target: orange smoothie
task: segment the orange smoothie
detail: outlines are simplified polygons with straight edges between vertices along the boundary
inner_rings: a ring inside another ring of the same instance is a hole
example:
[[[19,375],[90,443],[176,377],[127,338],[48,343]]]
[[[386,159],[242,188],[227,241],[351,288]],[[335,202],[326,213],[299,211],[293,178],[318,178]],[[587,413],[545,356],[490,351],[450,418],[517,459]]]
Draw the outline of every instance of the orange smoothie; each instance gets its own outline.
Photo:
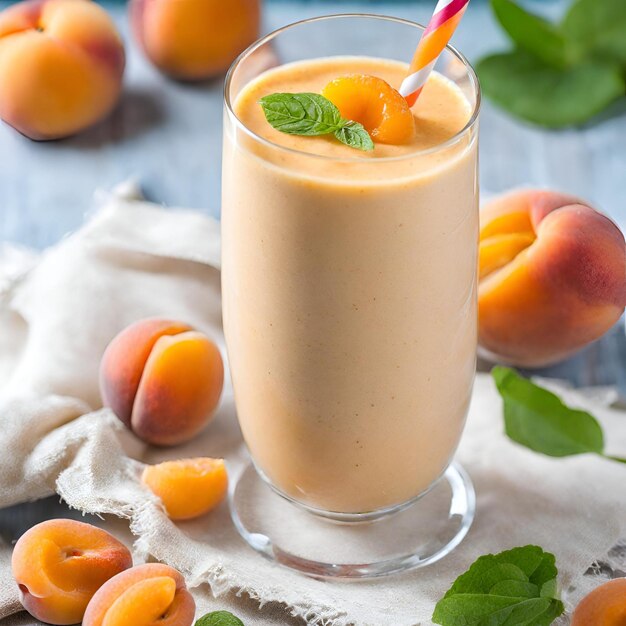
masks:
[[[408,69],[403,63],[364,57],[332,57],[289,64],[267,71],[244,87],[232,105],[238,122],[227,127],[224,150],[223,209],[223,296],[224,324],[240,425],[256,466],[280,492],[310,507],[340,513],[365,513],[394,507],[421,495],[443,474],[455,452],[464,424],[474,376],[477,333],[476,292],[478,222],[477,145],[475,132],[460,133],[471,118],[471,107],[457,85],[433,73],[413,110],[417,130],[411,144],[377,145],[372,152],[358,152],[330,136],[307,137],[284,134],[270,127],[257,100],[273,92],[320,92],[330,80],[353,72],[377,76],[398,88]]]

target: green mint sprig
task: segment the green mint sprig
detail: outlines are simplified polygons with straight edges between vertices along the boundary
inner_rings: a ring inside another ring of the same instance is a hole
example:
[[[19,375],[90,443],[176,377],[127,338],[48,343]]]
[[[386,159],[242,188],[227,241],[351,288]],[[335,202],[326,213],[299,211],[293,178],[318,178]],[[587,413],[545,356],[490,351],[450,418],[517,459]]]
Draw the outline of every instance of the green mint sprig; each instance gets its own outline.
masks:
[[[597,420],[588,412],[571,408],[564,404],[557,395],[521,376],[511,369],[503,366],[496,366],[491,370],[498,390],[504,401],[504,410],[505,432],[510,439],[534,451],[553,457],[562,457],[587,453],[592,453],[617,462],[626,463],[626,459],[605,454],[603,430]]]
[[[526,11],[513,0],[491,0],[491,6],[498,21],[514,43],[513,51],[491,55],[479,61],[477,67],[484,93],[497,104],[518,117],[543,126],[556,128],[584,123],[626,93],[626,2],[611,0],[574,0],[561,23],[555,24]]]
[[[491,554],[479,557],[464,574],[458,577],[449,590],[437,604],[431,621],[442,626],[465,626],[469,624],[499,626],[518,624],[526,626],[549,626],[565,609],[557,594],[557,570],[554,556],[537,546],[528,545],[505,551],[495,555]]]
[[[374,143],[365,128],[359,123],[342,118],[339,109],[329,100],[320,94],[312,93],[275,93],[261,98],[259,102],[264,112],[266,118],[273,128],[287,134],[310,136],[316,136],[332,134],[341,142],[353,148],[365,151],[374,150]]]
[[[195,622],[195,626],[244,626],[243,622],[229,611],[221,610],[208,613]]]

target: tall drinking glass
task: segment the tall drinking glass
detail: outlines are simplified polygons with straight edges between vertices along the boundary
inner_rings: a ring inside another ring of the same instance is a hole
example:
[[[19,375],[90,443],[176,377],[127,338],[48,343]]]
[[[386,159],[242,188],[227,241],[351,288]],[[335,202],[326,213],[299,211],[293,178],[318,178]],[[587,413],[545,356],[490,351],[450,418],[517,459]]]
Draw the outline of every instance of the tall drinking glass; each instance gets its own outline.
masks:
[[[223,175],[223,308],[225,332],[239,421],[253,463],[231,487],[232,515],[243,538],[268,557],[316,576],[361,577],[381,575],[427,564],[449,552],[467,533],[475,508],[470,478],[452,460],[464,426],[474,377],[477,334],[476,296],[478,224],[477,139],[480,94],[476,76],[464,57],[449,46],[437,62],[435,80],[442,101],[426,115],[416,106],[417,133],[435,140],[420,149],[377,147],[373,154],[356,152],[332,140],[290,136],[279,144],[263,117],[257,97],[275,91],[304,91],[316,76],[346,74],[349,69],[401,77],[424,27],[405,20],[371,15],[335,15],[296,23],[273,33],[253,45],[233,64],[226,80]],[[441,131],[453,111],[464,119],[452,135]]]

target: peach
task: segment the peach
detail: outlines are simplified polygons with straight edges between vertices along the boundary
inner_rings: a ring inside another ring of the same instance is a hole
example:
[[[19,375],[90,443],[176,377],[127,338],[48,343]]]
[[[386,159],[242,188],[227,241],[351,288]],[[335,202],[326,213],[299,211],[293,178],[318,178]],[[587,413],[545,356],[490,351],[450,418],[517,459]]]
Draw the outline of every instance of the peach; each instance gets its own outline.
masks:
[[[86,610],[82,624],[88,626],[189,626],[193,623],[195,611],[195,602],[187,589],[182,575],[176,570],[166,565],[153,563],[135,567],[119,574],[104,584],[93,597]]]
[[[228,478],[226,468],[223,459],[202,458],[193,458],[162,463],[146,467],[142,476],[142,480],[161,500],[169,517],[173,520],[185,520],[201,516],[217,506],[223,499],[226,493],[228,485]]]
[[[12,557],[13,575],[19,586],[23,606],[34,617],[44,622],[61,625],[79,623],[92,596],[107,580],[132,566],[132,558],[129,550],[109,533],[92,525],[67,519],[55,519],[40,523],[24,533],[16,543]]]
[[[100,373],[100,386],[103,403],[112,409],[119,419],[144,441],[157,445],[173,445],[187,441],[197,434],[208,422],[218,404],[223,385],[224,369],[219,349],[207,336],[184,323],[156,318],[137,321],[119,333],[108,346],[102,358]]]
[[[31,139],[42,140],[62,138],[83,130],[102,119],[113,109],[119,98],[125,62],[124,47],[114,24],[104,9],[90,0],[28,0],[11,6],[0,13],[0,118]]]
[[[617,578],[601,585],[585,596],[576,608],[572,617],[571,626],[624,626],[626,622],[626,578]]]
[[[260,0],[153,0],[131,0],[129,7],[131,22],[136,39],[152,63],[164,73],[176,79],[193,81],[206,79],[224,72],[238,55],[258,37],[260,22]]]
[[[497,360],[524,367],[539,367],[559,361],[603,335],[622,315],[626,301],[626,246],[623,234],[612,221],[577,198],[549,191],[525,190],[510,193],[491,201],[481,210],[479,306],[479,343],[488,355]]]

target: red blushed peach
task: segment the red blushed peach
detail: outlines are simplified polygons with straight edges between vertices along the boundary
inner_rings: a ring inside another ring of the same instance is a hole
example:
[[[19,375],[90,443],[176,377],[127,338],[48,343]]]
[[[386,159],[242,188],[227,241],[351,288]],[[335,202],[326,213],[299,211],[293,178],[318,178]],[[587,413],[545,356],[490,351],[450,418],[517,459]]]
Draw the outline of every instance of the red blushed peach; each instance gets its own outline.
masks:
[[[94,593],[109,579],[132,566],[132,558],[128,549],[110,534],[94,526],[73,520],[55,519],[38,524],[26,532],[16,543],[12,557],[13,575],[20,588],[22,604],[29,613],[43,622],[60,625],[75,624],[81,621],[86,608]]]
[[[260,14],[260,0],[161,0],[131,0],[129,6],[131,22],[136,39],[154,65],[167,75],[181,80],[203,80],[224,72],[238,55],[257,38],[259,32]]]
[[[132,568],[116,576],[103,585],[93,597],[87,608],[82,624],[88,626],[189,626],[193,623],[195,611],[195,602],[187,589],[182,575],[176,570],[168,566],[159,564],[148,564]]]
[[[626,303],[626,247],[623,234],[612,221],[574,197],[547,191],[525,190],[507,194],[487,204],[481,212],[479,310],[479,341],[482,347],[495,358],[514,365],[529,367],[543,366],[561,360],[602,335],[620,318]]]
[[[112,110],[119,98],[125,61],[123,44],[113,22],[103,8],[89,0],[29,0],[11,6],[0,13],[0,117],[24,135],[37,140],[55,139],[71,135],[88,127],[100,120]]]
[[[222,391],[224,375],[223,362],[218,348],[207,336],[180,322],[157,319],[146,319],[131,325],[114,338],[103,355],[100,373],[100,385],[103,402],[140,438],[155,445],[174,445],[189,440],[205,426],[216,408]]]

